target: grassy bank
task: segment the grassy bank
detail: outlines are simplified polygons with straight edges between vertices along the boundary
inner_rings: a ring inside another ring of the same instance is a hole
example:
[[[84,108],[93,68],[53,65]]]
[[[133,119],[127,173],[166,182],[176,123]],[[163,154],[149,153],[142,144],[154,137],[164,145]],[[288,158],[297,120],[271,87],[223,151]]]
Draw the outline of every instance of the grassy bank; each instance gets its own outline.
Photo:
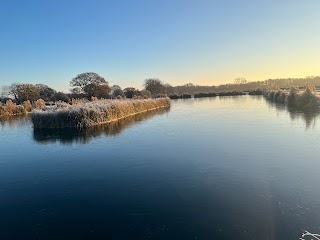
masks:
[[[305,90],[306,91],[302,91],[297,87],[291,87],[289,91],[285,91],[280,89],[267,91],[264,94],[267,99],[274,102],[283,104],[287,104],[288,107],[298,109],[298,110],[317,109],[320,107],[320,97],[316,92],[316,90],[314,86],[310,84],[307,84]]]
[[[36,110],[31,113],[31,118],[35,128],[77,128],[79,129],[86,128],[101,124],[107,123],[131,116],[139,113],[170,106],[170,100],[167,98],[162,98],[158,99],[144,99],[122,100],[97,100],[89,102],[83,101],[78,102],[74,101],[72,105],[64,103],[62,104],[58,104],[54,109]]]

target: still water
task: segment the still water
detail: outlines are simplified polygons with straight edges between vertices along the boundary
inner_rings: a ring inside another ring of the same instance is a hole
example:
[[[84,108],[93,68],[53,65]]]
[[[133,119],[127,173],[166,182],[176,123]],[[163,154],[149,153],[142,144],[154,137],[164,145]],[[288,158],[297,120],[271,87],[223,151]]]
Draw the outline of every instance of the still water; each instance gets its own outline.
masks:
[[[34,131],[28,118],[14,118],[1,120],[0,135],[0,239],[163,239],[299,239],[304,230],[320,234],[320,118],[317,113],[292,113],[282,106],[269,104],[261,95],[181,100],[172,101],[171,109],[141,115],[110,125],[101,126],[81,132],[72,130],[54,131]]]

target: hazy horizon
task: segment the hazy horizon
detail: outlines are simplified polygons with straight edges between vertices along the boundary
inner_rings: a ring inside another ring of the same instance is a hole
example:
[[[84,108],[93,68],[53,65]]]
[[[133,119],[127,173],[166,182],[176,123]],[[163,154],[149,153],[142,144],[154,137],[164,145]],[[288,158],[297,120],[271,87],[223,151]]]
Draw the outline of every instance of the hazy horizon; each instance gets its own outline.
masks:
[[[266,2],[248,1],[235,2],[227,1],[136,1],[109,2],[91,1],[65,1],[46,2],[38,0],[22,3],[18,1],[5,1],[1,4],[0,27],[2,34],[0,41],[1,50],[0,67],[0,86],[9,85],[14,82],[31,83],[44,83],[57,90],[66,92],[69,88],[69,81],[78,74],[84,72],[95,72],[106,78],[110,85],[130,86],[138,88],[142,87],[144,79],[156,77],[172,85],[180,85],[191,82],[198,85],[216,85],[232,82],[235,77],[245,77],[249,82],[277,78],[292,78],[319,75],[320,49],[318,45],[320,38],[318,11],[320,2],[315,0],[307,1],[270,1]]]

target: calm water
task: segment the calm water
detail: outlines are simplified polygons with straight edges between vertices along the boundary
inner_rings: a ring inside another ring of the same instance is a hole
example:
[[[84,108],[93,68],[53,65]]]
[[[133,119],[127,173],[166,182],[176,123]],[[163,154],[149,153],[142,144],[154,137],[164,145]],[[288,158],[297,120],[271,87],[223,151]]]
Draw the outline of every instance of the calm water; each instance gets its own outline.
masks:
[[[108,126],[102,126],[82,132],[69,130],[59,131],[34,131],[29,120],[25,118],[2,120],[0,129],[0,239],[193,239],[299,239],[304,230],[320,234],[320,119],[316,113],[290,113],[284,107],[268,104],[262,97],[243,96],[193,100],[195,99],[172,101],[172,109],[142,115]]]

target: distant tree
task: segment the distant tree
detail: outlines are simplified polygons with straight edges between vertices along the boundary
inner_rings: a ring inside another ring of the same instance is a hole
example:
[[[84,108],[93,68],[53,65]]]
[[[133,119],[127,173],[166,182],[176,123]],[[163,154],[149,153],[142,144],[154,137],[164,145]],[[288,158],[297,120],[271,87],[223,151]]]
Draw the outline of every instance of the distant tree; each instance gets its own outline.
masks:
[[[80,91],[82,90],[78,87],[74,87],[76,88],[71,88],[70,90],[71,94],[76,95],[84,94]]]
[[[169,95],[172,94],[174,94],[175,90],[174,91],[174,87],[173,87],[169,84],[166,83],[162,86],[164,86],[164,92]]]
[[[140,92],[140,96],[144,98],[151,98],[152,96],[151,92],[147,90],[143,89],[145,90],[141,90]]]
[[[165,88],[161,80],[157,79],[146,79],[144,85],[145,89],[151,92],[152,95],[156,95],[159,94],[164,93]]]
[[[192,83],[188,83],[183,86],[187,87],[194,87],[196,86]]]
[[[35,85],[39,90],[41,100],[42,98],[44,101],[48,101],[53,98],[54,98],[54,96],[56,93],[57,92],[53,89],[44,84],[37,84]]]
[[[247,82],[247,80],[246,79],[242,77],[239,77],[234,79],[234,84],[246,84]]]
[[[139,96],[140,94],[139,90],[136,89],[132,87],[127,87],[129,88],[126,88],[123,90],[124,94],[127,98],[132,98],[134,96]]]
[[[54,101],[58,101],[69,102],[70,100],[70,98],[65,93],[61,92],[57,92],[54,97],[54,98],[50,100]]]
[[[39,89],[35,86],[31,84],[23,84],[15,83],[7,87],[7,88],[10,95],[14,96],[15,99],[18,104],[20,104],[27,100],[34,101],[40,98],[40,93]]]
[[[113,85],[111,88],[111,93],[114,98],[118,97],[119,96],[124,97],[125,95],[123,91],[120,86],[116,85]]]
[[[101,85],[93,83],[92,84],[88,84],[88,85],[84,87],[84,91],[90,98],[94,96],[100,98],[106,98],[108,97],[111,90],[109,86],[107,85]]]
[[[102,77],[97,74],[92,72],[87,72],[89,73],[83,73],[78,75],[74,78],[72,79],[70,83],[71,87],[73,87],[72,92],[75,93],[85,93],[90,99],[92,96],[99,97],[108,97],[108,95],[111,90],[112,89],[108,86],[108,82]]]

